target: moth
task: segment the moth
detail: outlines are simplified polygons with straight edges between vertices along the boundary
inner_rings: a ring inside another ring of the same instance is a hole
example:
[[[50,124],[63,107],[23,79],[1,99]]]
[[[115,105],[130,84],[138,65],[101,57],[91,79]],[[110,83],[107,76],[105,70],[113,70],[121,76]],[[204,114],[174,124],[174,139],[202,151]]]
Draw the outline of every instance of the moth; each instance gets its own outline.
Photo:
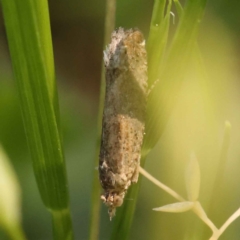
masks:
[[[101,185],[104,191],[101,198],[108,208],[108,212],[111,220],[115,214],[116,208],[122,205],[126,193],[131,184],[138,182],[139,169],[141,153],[141,148],[143,140],[145,124],[145,112],[147,96],[147,55],[145,47],[145,41],[143,35],[139,30],[133,29],[126,30],[119,28],[112,33],[111,38],[111,42],[104,52],[105,73],[106,81],[106,89],[102,125],[102,132],[100,153],[99,162],[99,176]]]

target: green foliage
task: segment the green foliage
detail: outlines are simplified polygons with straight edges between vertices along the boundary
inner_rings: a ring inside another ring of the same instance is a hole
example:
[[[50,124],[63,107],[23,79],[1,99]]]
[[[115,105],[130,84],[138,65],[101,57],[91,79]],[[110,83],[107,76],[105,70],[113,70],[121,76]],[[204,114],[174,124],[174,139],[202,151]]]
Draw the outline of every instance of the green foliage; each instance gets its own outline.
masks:
[[[23,230],[21,226],[21,209],[20,205],[21,201],[21,193],[19,183],[15,172],[8,158],[1,145],[0,146],[0,190],[1,188],[0,195],[0,225],[7,233],[10,238],[18,240],[24,240],[26,239],[24,235]]]
[[[58,96],[55,79],[51,34],[47,1],[24,0],[20,1],[14,0],[1,0],[14,74],[16,80],[24,124],[35,175],[42,201],[51,214],[52,220],[54,239],[73,240],[72,223],[69,208],[69,201],[68,184],[61,136],[60,121],[58,106]],[[152,15],[149,34],[147,41],[149,81],[150,92],[147,105],[146,126],[146,133],[143,144],[141,165],[145,164],[146,157],[162,136],[177,101],[180,90],[184,82],[186,74],[190,68],[189,59],[194,60],[198,77],[203,79],[201,87],[205,92],[210,81],[207,77],[205,67],[196,41],[207,0],[187,0],[184,7],[176,0],[155,0]],[[218,239],[230,224],[240,215],[238,210],[218,229],[208,217],[199,201],[200,185],[200,168],[197,160],[193,155],[186,169],[185,182],[188,198],[186,200],[165,185],[148,175],[148,179],[177,199],[179,202],[153,209],[157,211],[180,212],[191,210],[213,231],[212,239]],[[138,183],[130,188],[123,206],[117,210],[116,216],[111,224],[112,228],[111,239],[117,240],[129,239],[142,179],[141,175]],[[216,201],[215,196],[219,196],[219,183],[223,185],[230,140],[230,124],[226,123],[224,139],[221,150],[219,164],[216,170],[216,180],[213,185],[213,196],[210,200],[208,215],[212,216]],[[93,180],[90,219],[89,239],[94,240],[99,239],[100,219],[100,209],[102,205],[100,201],[100,186],[98,178],[98,172],[93,169]],[[106,6],[104,48],[108,42],[115,25],[116,1],[108,0]],[[98,164],[98,155],[100,143],[102,112],[105,87],[104,74],[102,70],[101,90],[99,105],[98,128],[96,139],[95,168]],[[18,222],[13,227],[4,226],[10,237],[17,240],[26,239]],[[171,10],[174,4],[178,14],[177,21],[172,25]],[[207,100],[205,103],[206,111],[214,115],[211,104]],[[185,239],[194,239],[189,232]],[[197,231],[195,239],[201,239]],[[3,227],[3,218],[6,214],[2,215],[1,224]],[[209,96],[212,94],[204,92],[205,96]],[[213,81],[214,89],[218,86]],[[208,180],[201,178],[201,183]],[[146,178],[147,173],[141,170]],[[195,232],[197,227],[190,229]],[[181,163],[176,168],[185,165]],[[125,3],[121,2],[122,9]],[[18,212],[13,209],[14,215]],[[211,121],[212,127],[215,121]]]
[[[176,102],[177,97],[180,90],[180,87],[184,80],[185,72],[188,68],[187,63],[191,55],[197,36],[200,22],[203,15],[206,0],[189,1],[186,4],[180,17],[180,20],[169,48],[166,52],[161,49],[166,49],[166,39],[159,43],[159,39],[161,36],[167,37],[170,15],[170,9],[168,9],[166,17],[158,22],[153,19],[151,23],[151,30],[155,32],[149,34],[152,42],[153,42],[153,46],[148,46],[150,59],[149,82],[153,83],[158,80],[153,89],[149,95],[146,120],[146,134],[143,146],[143,151],[150,151],[154,146],[162,134],[168,121]],[[155,55],[155,52],[161,53],[161,56]],[[155,7],[159,3],[156,0]],[[171,0],[168,5],[171,6]],[[151,69],[151,65],[155,66]],[[157,34],[158,31],[162,33]],[[160,30],[156,30],[157,27]],[[163,28],[164,32],[161,32]]]
[[[3,0],[2,4],[10,51],[14,74],[17,82],[20,101],[28,143],[32,158],[34,171],[36,179],[42,199],[47,209],[52,211],[53,217],[54,235],[55,239],[72,239],[71,220],[68,207],[69,199],[67,184],[66,172],[62,147],[61,136],[59,121],[58,101],[57,96],[54,70],[52,46],[50,28],[48,8],[47,1],[41,1],[25,0],[20,2],[15,0]]]

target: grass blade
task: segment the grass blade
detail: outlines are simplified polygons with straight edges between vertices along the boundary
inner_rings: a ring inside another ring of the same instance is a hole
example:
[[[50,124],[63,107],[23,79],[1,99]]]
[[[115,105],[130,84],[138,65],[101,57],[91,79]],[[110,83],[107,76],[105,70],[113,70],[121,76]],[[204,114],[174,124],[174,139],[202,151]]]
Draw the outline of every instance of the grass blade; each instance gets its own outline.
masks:
[[[196,41],[198,31],[198,27],[201,20],[206,2],[206,0],[199,0],[193,1],[189,0],[187,3],[181,18],[176,32],[167,55],[163,62],[159,63],[160,71],[157,78],[159,81],[155,86],[149,96],[147,109],[146,134],[143,147],[146,151],[150,151],[156,143],[162,134],[165,127],[169,119],[171,113],[175,105],[178,93],[179,93],[181,84],[182,84],[185,72],[187,69],[187,62],[191,54],[192,49]],[[157,44],[155,47],[158,48]]]
[[[17,177],[11,164],[1,145],[0,146],[0,213],[1,211],[0,219],[0,223],[1,227],[5,230],[8,235],[10,239],[22,240],[26,240],[23,230],[21,226],[21,209],[20,205],[21,201],[21,191]]]
[[[16,1],[18,0],[2,0],[3,11],[7,34],[14,74],[17,82],[23,119],[29,147],[31,154],[33,163],[34,171],[40,194],[45,206],[55,215],[56,211],[59,213],[57,218],[53,217],[53,221],[58,221],[54,225],[59,225],[59,220],[65,227],[63,232],[61,228],[54,228],[54,239],[72,239],[72,226],[69,210],[69,198],[67,184],[66,171],[59,126],[59,116],[57,95],[55,79],[49,17],[47,0],[40,1],[28,0]],[[62,214],[64,210],[64,217]]]

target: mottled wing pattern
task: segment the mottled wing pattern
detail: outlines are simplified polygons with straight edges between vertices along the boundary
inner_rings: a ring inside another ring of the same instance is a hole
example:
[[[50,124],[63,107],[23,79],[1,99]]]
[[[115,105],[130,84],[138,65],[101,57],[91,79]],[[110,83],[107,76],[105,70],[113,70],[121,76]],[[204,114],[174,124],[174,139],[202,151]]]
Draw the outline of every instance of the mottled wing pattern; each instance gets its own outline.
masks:
[[[132,183],[138,181],[138,170],[140,162],[141,152],[141,146],[143,141],[145,112],[147,93],[147,56],[145,48],[145,42],[142,33],[137,30],[125,30],[120,28],[112,33],[111,43],[104,52],[104,59],[106,71],[106,93],[104,107],[99,167],[99,175],[101,184],[104,190],[104,194],[101,197],[109,209],[110,220],[114,216],[116,207],[121,206],[127,190]]]

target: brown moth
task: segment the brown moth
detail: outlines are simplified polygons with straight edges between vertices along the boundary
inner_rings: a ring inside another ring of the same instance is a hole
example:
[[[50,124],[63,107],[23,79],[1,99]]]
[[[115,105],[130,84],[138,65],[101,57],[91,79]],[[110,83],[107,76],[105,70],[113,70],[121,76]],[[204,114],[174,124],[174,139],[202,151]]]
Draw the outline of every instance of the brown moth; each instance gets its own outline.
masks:
[[[99,173],[100,181],[105,193],[100,197],[108,207],[108,212],[111,220],[115,214],[116,208],[122,205],[125,194],[130,185],[138,181],[139,168],[145,123],[145,111],[147,95],[147,56],[144,37],[140,31],[131,29],[127,30],[120,28],[112,33],[111,42],[104,52],[104,56],[106,80],[106,91],[103,116],[101,145],[99,167]]]

